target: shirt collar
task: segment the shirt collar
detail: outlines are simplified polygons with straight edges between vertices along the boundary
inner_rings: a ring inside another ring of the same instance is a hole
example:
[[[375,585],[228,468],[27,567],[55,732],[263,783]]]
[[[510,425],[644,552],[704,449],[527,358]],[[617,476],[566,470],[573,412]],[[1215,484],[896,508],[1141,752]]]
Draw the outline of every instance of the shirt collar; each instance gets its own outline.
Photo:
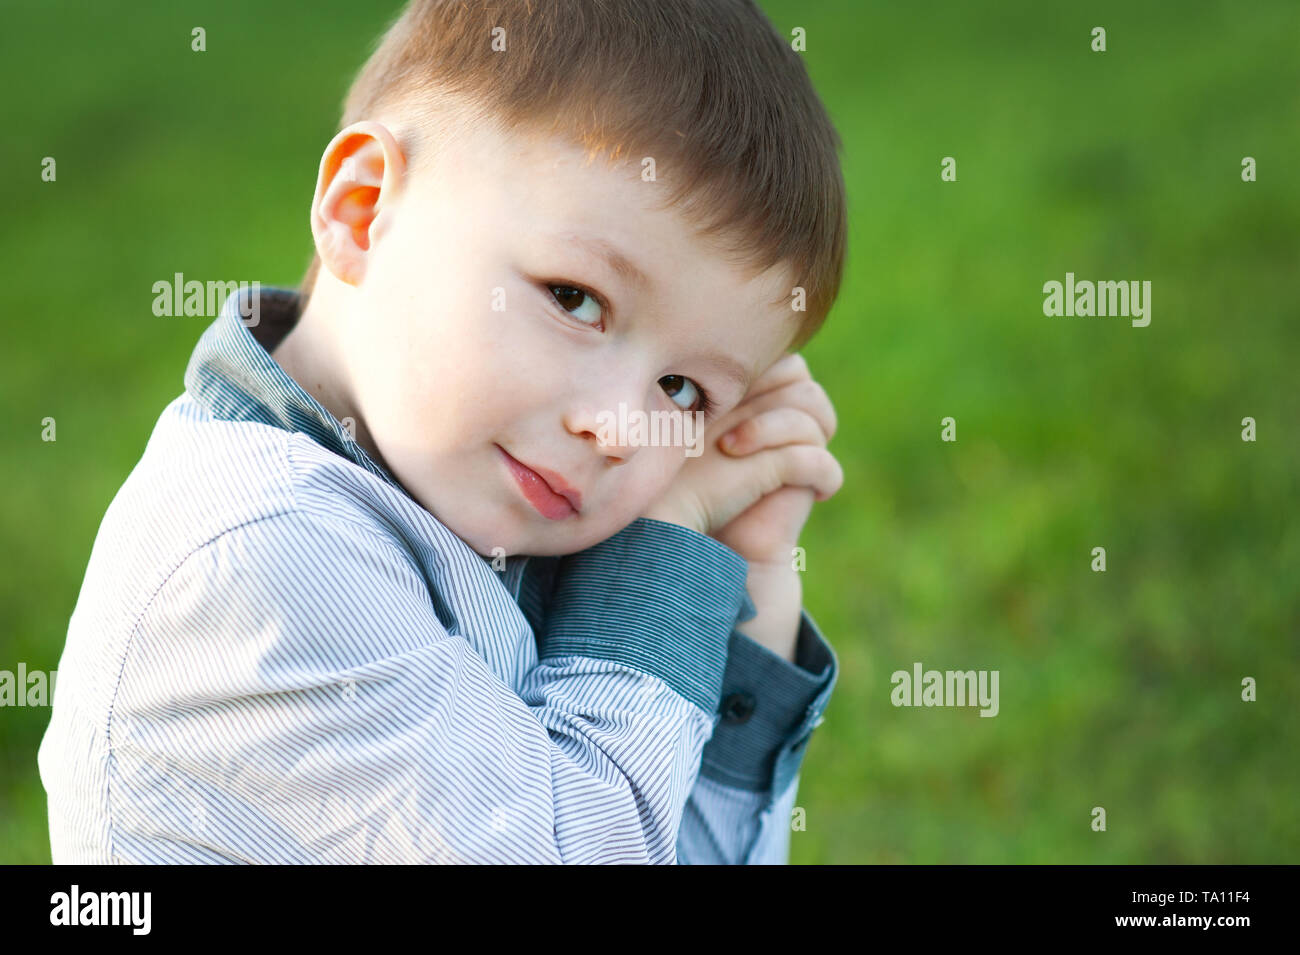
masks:
[[[227,298],[216,321],[203,333],[192,355],[185,374],[185,386],[196,402],[218,420],[256,422],[303,434],[329,450],[349,460],[406,494],[405,490],[386,469],[371,458],[339,421],[284,371],[270,354],[296,324],[305,303],[294,289],[264,288],[254,282],[252,288],[242,287]]]

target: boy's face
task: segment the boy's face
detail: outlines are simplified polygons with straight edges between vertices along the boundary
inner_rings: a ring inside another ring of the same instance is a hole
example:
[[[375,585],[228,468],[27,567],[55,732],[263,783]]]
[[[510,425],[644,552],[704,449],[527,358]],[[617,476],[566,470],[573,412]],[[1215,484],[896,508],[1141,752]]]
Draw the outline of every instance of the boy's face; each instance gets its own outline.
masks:
[[[480,554],[567,554],[601,542],[633,521],[657,499],[688,459],[682,446],[601,444],[601,413],[678,412],[698,411],[704,393],[714,406],[705,426],[740,402],[750,382],[782,355],[797,328],[788,270],[771,270],[756,277],[729,263],[698,237],[677,213],[654,208],[670,184],[642,180],[640,156],[620,168],[586,160],[582,150],[566,143],[502,135],[483,124],[453,143],[430,169],[405,176],[397,197],[379,196],[384,227],[371,230],[363,274],[345,293],[341,338],[347,393],[367,442],[412,496]],[[643,281],[615,269],[600,255],[600,247],[618,251],[645,274]],[[520,467],[541,473],[550,488]]]

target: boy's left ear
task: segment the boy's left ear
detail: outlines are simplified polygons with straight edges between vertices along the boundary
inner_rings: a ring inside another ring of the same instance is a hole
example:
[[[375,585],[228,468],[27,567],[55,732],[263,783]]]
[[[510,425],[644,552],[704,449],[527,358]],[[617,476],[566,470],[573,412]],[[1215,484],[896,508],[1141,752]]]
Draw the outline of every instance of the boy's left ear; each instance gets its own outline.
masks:
[[[373,121],[361,121],[341,130],[328,145],[322,157],[311,215],[312,231],[320,261],[341,281],[352,286],[359,285],[364,276],[372,243],[388,220],[382,214],[386,206],[391,206],[405,181],[406,166],[404,154],[392,133],[383,124]]]

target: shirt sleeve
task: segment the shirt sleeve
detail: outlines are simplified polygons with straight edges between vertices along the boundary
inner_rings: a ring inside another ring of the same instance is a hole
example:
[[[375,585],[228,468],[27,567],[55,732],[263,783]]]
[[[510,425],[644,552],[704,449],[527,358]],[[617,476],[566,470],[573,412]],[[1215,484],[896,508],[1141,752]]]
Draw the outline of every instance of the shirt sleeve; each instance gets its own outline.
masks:
[[[821,723],[838,674],[838,660],[808,612],[802,612],[793,665],[738,631],[732,633],[719,717],[714,733],[704,748],[700,776],[690,794],[679,835],[678,860],[684,864],[787,864],[801,764],[812,733]]]
[[[731,632],[744,601],[745,563],[734,551],[682,528],[639,522],[568,562],[538,644],[539,653],[519,692],[502,682],[467,642],[441,624],[424,578],[390,538],[358,522],[294,510],[233,528],[190,555],[162,586],[137,626],[118,684],[109,724],[109,800],[113,857],[126,862],[391,863],[663,863],[676,861],[678,831],[719,704]]]
[[[802,613],[794,663],[790,663],[732,627],[720,705],[714,713],[714,732],[703,749],[699,773],[685,805],[677,848],[679,864],[783,864],[788,861],[791,817],[797,794],[799,773],[809,737],[822,720],[838,674],[838,658],[807,611]],[[521,595],[521,605],[537,632],[544,632],[553,606],[551,595],[575,568],[596,579],[613,571],[610,549],[600,546],[560,561],[533,559]],[[641,519],[635,545],[674,554],[683,567],[693,567],[720,545],[714,539],[674,525]],[[697,611],[689,602],[699,596],[676,594],[665,608],[687,619]],[[601,599],[595,588],[567,592],[567,613],[574,612],[574,601]],[[739,623],[753,615],[753,604],[745,594],[735,621]],[[706,605],[718,597],[705,597]]]

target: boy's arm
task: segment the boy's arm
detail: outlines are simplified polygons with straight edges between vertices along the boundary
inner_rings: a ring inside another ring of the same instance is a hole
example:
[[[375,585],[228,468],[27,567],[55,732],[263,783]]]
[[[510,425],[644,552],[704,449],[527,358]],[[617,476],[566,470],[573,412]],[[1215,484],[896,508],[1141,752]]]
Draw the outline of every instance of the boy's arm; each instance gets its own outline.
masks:
[[[744,599],[745,563],[724,546],[677,527],[635,525],[566,562],[533,666],[518,691],[502,682],[468,643],[439,623],[426,581],[389,538],[358,522],[296,511],[270,516],[232,529],[193,553],[166,580],[138,625],[112,709],[108,836],[116,861],[383,862],[674,862],[680,819],[717,711],[730,636]]]
[[[809,736],[822,719],[838,673],[837,659],[809,614],[799,613],[792,663],[734,628],[731,632],[721,698],[712,737],[704,747],[699,775],[687,800],[678,841],[678,862],[685,864],[783,863],[787,861],[791,811],[796,797],[798,774]],[[599,546],[559,562],[555,558],[531,559],[521,588],[520,603],[536,632],[545,632],[553,588],[576,566],[597,577],[612,570]],[[697,565],[697,549],[708,554],[717,543],[702,534],[662,522],[642,519],[638,541],[645,546],[673,549],[685,573]],[[736,623],[751,619],[756,607],[746,594]],[[678,602],[677,611],[685,617],[695,609]]]

